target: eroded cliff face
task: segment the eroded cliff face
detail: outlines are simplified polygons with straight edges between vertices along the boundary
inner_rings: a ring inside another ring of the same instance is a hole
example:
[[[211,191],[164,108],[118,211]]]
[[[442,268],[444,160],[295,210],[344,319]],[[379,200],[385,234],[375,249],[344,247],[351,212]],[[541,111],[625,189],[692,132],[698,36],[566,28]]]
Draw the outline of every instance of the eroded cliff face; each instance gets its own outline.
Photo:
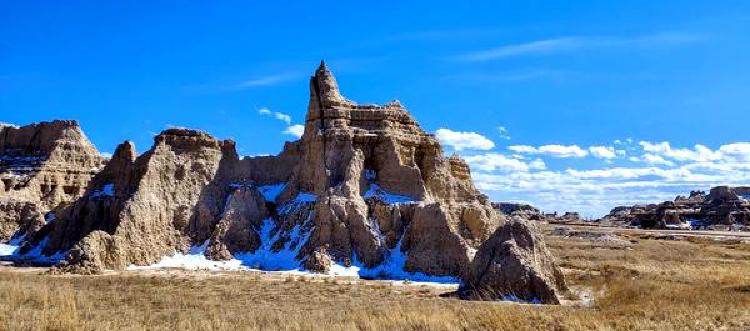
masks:
[[[505,219],[473,185],[468,165],[457,156],[445,157],[435,137],[423,131],[407,111],[396,101],[383,105],[359,105],[343,97],[331,72],[323,63],[310,80],[310,98],[303,138],[286,144],[280,155],[239,159],[232,141],[220,141],[198,130],[168,129],[156,137],[153,148],[138,157],[131,142],[122,143],[104,169],[92,179],[84,195],[57,213],[57,220],[40,226],[33,220],[21,222],[39,228],[28,240],[22,251],[40,248],[47,255],[66,253],[66,259],[59,266],[61,270],[86,273],[154,264],[167,255],[200,251],[210,260],[238,259],[250,267],[277,268],[283,259],[286,268],[299,268],[326,273],[335,268],[357,268],[371,276],[422,275],[498,280],[481,282],[483,287],[506,293],[524,293],[525,297],[551,302],[565,287],[553,282],[527,289],[528,282],[505,283],[495,274],[484,278],[476,264],[486,264],[499,249],[511,256],[525,254],[523,250],[506,248],[499,240],[489,240],[505,223]],[[557,268],[549,254],[533,254],[536,263],[525,265],[523,271]],[[534,227],[522,229],[532,241],[541,240]],[[478,251],[483,253],[483,262],[475,262]]]
[[[67,121],[57,120],[19,127],[9,126],[0,126],[0,242],[16,235],[31,235],[45,223],[45,217],[50,220],[55,218],[55,213],[79,198],[83,195],[94,175],[100,171],[106,161],[84,135],[76,121]]]

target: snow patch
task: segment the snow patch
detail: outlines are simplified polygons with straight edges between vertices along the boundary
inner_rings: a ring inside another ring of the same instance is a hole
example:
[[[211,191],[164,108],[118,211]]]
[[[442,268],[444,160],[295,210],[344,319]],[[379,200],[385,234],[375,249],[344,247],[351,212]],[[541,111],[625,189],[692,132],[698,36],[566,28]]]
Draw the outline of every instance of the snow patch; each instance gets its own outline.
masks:
[[[108,183],[103,186],[99,189],[94,191],[90,194],[90,198],[110,197],[114,196],[114,190],[115,192],[114,184]]]
[[[318,199],[317,195],[311,193],[301,192],[294,198],[295,202],[314,202]]]
[[[176,268],[194,270],[249,270],[282,271],[303,274],[307,274],[301,267],[300,263],[296,258],[302,245],[307,242],[311,231],[303,233],[304,226],[296,225],[289,233],[289,238],[282,249],[278,251],[273,251],[272,246],[283,234],[282,230],[271,236],[276,227],[273,219],[265,219],[260,232],[262,246],[253,252],[235,254],[232,259],[225,261],[216,261],[207,259],[204,254],[208,245],[208,240],[199,246],[192,247],[186,254],[180,253],[164,257],[156,264],[145,266],[130,265],[127,270],[151,270],[165,268]]]
[[[419,272],[409,272],[404,269],[405,264],[408,256],[401,251],[402,238],[394,248],[387,251],[384,261],[379,265],[372,268],[366,268],[357,258],[355,253],[353,258],[354,262],[352,267],[348,267],[353,271],[356,271],[356,275],[362,278],[370,279],[403,280],[441,284],[460,284],[461,282],[457,277],[451,276],[439,276],[429,275]]]
[[[280,183],[276,184],[259,186],[258,188],[259,192],[263,195],[264,199],[269,202],[275,202],[278,196],[282,193],[286,186],[286,183]]]
[[[1,122],[0,123],[0,127],[11,127],[13,128],[18,129],[21,127],[19,126],[11,123]]]
[[[368,190],[363,194],[363,199],[373,198],[377,198],[387,204],[401,204],[418,203],[419,201],[409,196],[393,194],[386,191],[382,189],[379,185],[375,183],[377,177],[377,173],[373,170],[369,169],[364,170],[364,175],[369,184]]]
[[[534,299],[528,301],[526,300],[521,299],[516,296],[511,294],[512,295],[504,295],[501,299],[501,301],[507,301],[519,303],[536,304],[540,304],[543,302],[537,298],[532,298]]]
[[[409,196],[393,194],[386,191],[382,189],[378,185],[374,183],[370,183],[368,191],[363,194],[363,198],[367,199],[375,197],[387,204],[405,204],[418,203],[419,201]]]
[[[5,260],[27,261],[35,263],[54,265],[63,260],[67,254],[67,251],[61,251],[49,256],[42,254],[42,250],[46,245],[48,241],[48,237],[39,242],[34,248],[24,254],[20,254],[18,251],[25,239],[23,235],[13,239],[6,244],[0,244],[0,256]]]

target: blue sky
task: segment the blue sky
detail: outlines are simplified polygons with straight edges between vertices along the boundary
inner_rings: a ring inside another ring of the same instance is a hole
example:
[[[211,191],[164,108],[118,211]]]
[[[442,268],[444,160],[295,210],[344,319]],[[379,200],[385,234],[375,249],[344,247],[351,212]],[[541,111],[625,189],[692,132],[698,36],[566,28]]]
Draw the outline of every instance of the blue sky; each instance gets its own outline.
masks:
[[[196,2],[0,1],[0,122],[22,124],[58,118],[79,120],[88,136],[102,152],[111,152],[122,140],[133,140],[141,153],[150,147],[154,134],[172,125],[204,129],[217,137],[236,139],[240,155],[276,154],[303,118],[308,96],[308,78],[322,58],[331,66],[346,97],[364,104],[399,99],[428,131],[438,133],[448,153],[457,152],[469,160],[478,186],[493,199],[529,201],[546,210],[579,210],[596,217],[618,204],[659,200],[719,184],[750,184],[750,110],[750,4],[746,1],[473,1],[464,3],[433,1],[358,3],[329,1],[282,3],[248,1]]]

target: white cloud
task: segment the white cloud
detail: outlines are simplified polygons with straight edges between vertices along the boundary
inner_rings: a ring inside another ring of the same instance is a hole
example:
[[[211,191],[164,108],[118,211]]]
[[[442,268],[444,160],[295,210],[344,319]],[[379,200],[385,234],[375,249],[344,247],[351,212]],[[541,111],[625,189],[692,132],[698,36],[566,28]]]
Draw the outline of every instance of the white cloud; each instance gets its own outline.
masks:
[[[588,152],[576,145],[571,145],[567,146],[561,145],[546,145],[538,147],[541,154],[546,154],[559,157],[584,157],[588,155]]]
[[[548,156],[564,158],[574,157],[578,158],[587,156],[589,152],[576,145],[561,145],[554,144],[550,145],[545,145],[537,147],[525,145],[517,145],[509,146],[508,149],[518,153],[537,154],[548,155]]]
[[[293,73],[280,73],[269,75],[256,77],[239,83],[234,86],[235,89],[245,89],[249,88],[275,85],[298,78],[300,75]]]
[[[486,154],[474,155],[463,157],[471,167],[484,171],[527,171],[533,167],[535,169],[542,169],[545,167],[544,162],[538,159],[532,162],[533,166],[524,162],[524,161],[508,157],[502,154],[494,153],[490,153]]]
[[[288,125],[291,123],[291,116],[283,113],[278,112],[274,112],[274,116],[275,118],[284,122]]]
[[[611,159],[617,157],[617,154],[613,146],[590,146],[589,151],[594,157],[602,159]]]
[[[639,144],[645,152],[680,161],[693,161],[700,162],[715,161],[722,158],[722,153],[717,151],[713,151],[707,147],[699,144],[695,145],[693,149],[685,148],[678,148],[676,149],[672,148],[669,142],[665,141],[658,143],[654,143],[646,141],[640,141]]]
[[[604,215],[614,206],[642,203],[654,203],[673,199],[677,195],[684,195],[693,190],[706,190],[715,185],[746,185],[750,180],[750,142],[738,142],[725,144],[714,150],[704,145],[696,145],[690,148],[677,148],[668,142],[651,143],[647,142],[637,143],[621,139],[620,145],[628,145],[626,158],[602,158],[606,162],[590,168],[592,163],[582,163],[574,168],[554,169],[555,163],[549,165],[538,159],[530,162],[511,154],[491,153],[467,157],[477,187],[496,201],[517,200],[528,200],[544,211],[579,211],[587,215],[598,217]],[[575,148],[537,147],[526,145],[509,146],[510,151],[527,155],[553,155],[547,153],[572,154]],[[586,149],[593,156],[605,154],[610,157],[612,152],[619,157],[617,148],[591,149],[604,146],[592,146]]]
[[[258,114],[265,116],[272,116],[276,119],[284,122],[288,125],[290,125],[292,120],[291,116],[287,114],[279,112],[273,112],[269,109],[267,107],[263,107],[258,110]]]
[[[644,154],[640,160],[644,161],[650,164],[659,165],[674,166],[674,162],[666,160],[661,156],[653,154]]]
[[[536,159],[529,163],[529,168],[533,170],[544,170],[546,169],[546,165],[543,160],[539,159]]]
[[[606,37],[589,37],[573,36],[539,40],[522,43],[505,45],[490,49],[468,53],[459,57],[466,61],[488,61],[517,56],[551,54],[590,49],[617,48],[626,48],[659,47],[689,44],[707,39],[705,35],[670,33],[661,33],[628,38]]]
[[[294,125],[289,126],[281,133],[288,135],[295,136],[296,138],[300,138],[304,133],[304,125],[296,124]]]
[[[532,146],[524,145],[513,145],[508,147],[508,149],[517,153],[529,153],[529,154],[538,152],[536,148]]]
[[[498,126],[497,129],[499,134],[502,139],[509,140],[511,139],[511,137],[508,130],[503,126]]]
[[[467,132],[453,131],[449,129],[442,128],[437,130],[435,134],[438,140],[443,144],[451,147],[457,151],[468,150],[487,150],[492,149],[495,145],[492,141],[478,133],[472,132]]]

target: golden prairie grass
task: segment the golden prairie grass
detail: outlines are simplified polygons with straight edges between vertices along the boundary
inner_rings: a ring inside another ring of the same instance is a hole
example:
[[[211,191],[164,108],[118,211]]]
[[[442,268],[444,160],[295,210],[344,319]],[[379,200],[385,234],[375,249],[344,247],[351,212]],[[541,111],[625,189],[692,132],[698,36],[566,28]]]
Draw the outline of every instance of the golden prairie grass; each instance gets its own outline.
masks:
[[[366,330],[746,330],[750,325],[750,246],[741,243],[723,244],[711,241],[673,241],[639,240],[630,251],[589,241],[549,237],[548,244],[566,271],[568,282],[575,288],[592,292],[594,301],[589,305],[544,306],[489,302],[469,302],[441,296],[436,288],[415,286],[393,286],[387,283],[301,277],[271,278],[250,273],[167,272],[158,274],[128,273],[97,276],[52,276],[37,272],[0,271],[0,330]]]

